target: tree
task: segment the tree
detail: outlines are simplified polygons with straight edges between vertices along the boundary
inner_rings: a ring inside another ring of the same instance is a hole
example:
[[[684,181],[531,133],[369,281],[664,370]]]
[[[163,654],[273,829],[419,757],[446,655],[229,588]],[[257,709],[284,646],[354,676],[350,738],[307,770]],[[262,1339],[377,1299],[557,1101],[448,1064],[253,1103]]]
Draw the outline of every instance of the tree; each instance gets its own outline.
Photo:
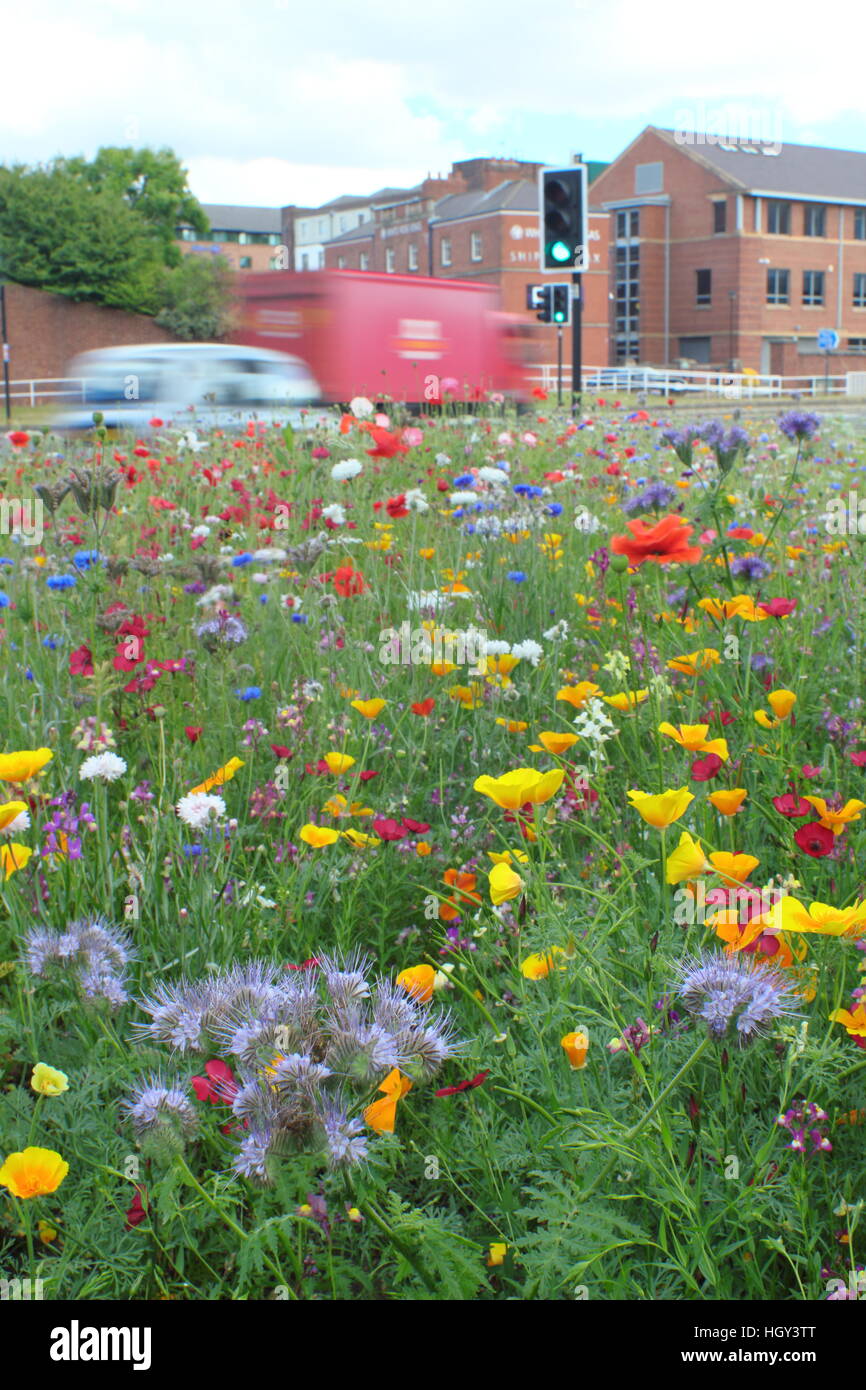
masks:
[[[113,307],[153,314],[158,307],[158,284],[165,272],[152,235],[142,218],[107,190],[93,193],[56,166],[32,168],[21,166],[0,169],[0,266],[6,279],[61,293],[77,300],[90,300]]]
[[[182,340],[202,341],[225,336],[232,329],[232,308],[234,296],[234,273],[228,261],[222,256],[209,257],[190,254],[181,257],[180,265],[166,272],[160,288],[160,306],[155,321]]]

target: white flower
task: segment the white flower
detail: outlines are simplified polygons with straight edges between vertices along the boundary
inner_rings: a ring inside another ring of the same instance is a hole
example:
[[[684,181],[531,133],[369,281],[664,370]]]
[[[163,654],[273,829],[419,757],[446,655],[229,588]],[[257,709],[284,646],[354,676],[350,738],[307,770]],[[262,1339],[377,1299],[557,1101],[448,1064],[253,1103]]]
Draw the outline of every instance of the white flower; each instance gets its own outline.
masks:
[[[224,819],[226,812],[225,801],[220,797],[201,792],[187,794],[181,798],[176,808],[178,816],[185,825],[194,830],[202,830],[210,823]]]
[[[230,598],[233,592],[232,585],[224,585],[215,585],[197,600],[196,606],[202,608],[220,602],[225,599]]]
[[[503,641],[494,640],[485,642],[484,650],[484,654],[493,656],[509,654],[511,650],[510,644]]]
[[[302,599],[292,594],[283,594],[280,598],[280,604],[284,609],[291,610],[295,610],[300,608],[302,603]]]
[[[410,511],[415,511],[419,513],[423,513],[429,511],[429,505],[421,489],[415,488],[409,490],[404,494],[405,498],[405,502]]]
[[[478,476],[481,481],[492,483],[507,483],[509,480],[509,475],[503,469],[489,466],[484,466],[479,469]]]
[[[259,563],[277,563],[285,561],[288,557],[286,550],[273,547],[268,548],[260,549],[253,552],[253,559]]]
[[[358,419],[366,419],[373,415],[374,411],[374,407],[371,401],[367,398],[358,396],[352,399],[349,406],[351,413]]]
[[[267,573],[259,571],[255,571],[250,576],[251,582],[261,584],[268,584],[273,576]]]
[[[348,480],[355,477],[363,471],[363,465],[358,459],[347,459],[334,464],[331,470],[331,478],[336,481]]]
[[[205,524],[201,524],[192,529],[192,536],[196,538],[206,538],[210,536],[211,532],[211,528]]]
[[[462,490],[454,492],[450,495],[449,500],[450,505],[457,506],[474,503],[478,501],[478,496],[474,491]]]
[[[601,527],[601,522],[595,515],[591,513],[585,508],[581,507],[575,512],[574,525],[575,529],[587,533],[596,533]]]
[[[546,640],[563,640],[568,637],[569,627],[567,620],[563,619],[542,634]]]
[[[409,593],[407,597],[407,605],[410,610],[437,609],[445,607],[453,596],[436,591],[420,591],[413,593]]]
[[[194,452],[207,448],[208,446],[206,441],[199,441],[196,434],[192,429],[182,434],[178,441],[178,448],[188,448]]]
[[[324,688],[320,682],[313,680],[307,680],[302,687],[302,693],[304,697],[309,700],[316,699],[322,692]]]
[[[451,463],[451,456],[441,452],[435,455],[435,462],[438,467],[443,467]]]
[[[31,821],[29,811],[25,810],[21,812],[10,822],[4,827],[2,833],[10,836],[24,832],[30,827]]]
[[[541,645],[532,639],[526,639],[520,643],[514,645],[511,650],[512,656],[521,659],[528,660],[533,666],[537,666],[544,653]]]
[[[346,521],[346,513],[344,508],[338,502],[327,506],[323,509],[321,514],[323,518],[337,525],[343,525]]]
[[[97,779],[107,782],[113,782],[123,775],[127,770],[127,765],[124,759],[111,752],[104,752],[86,759],[79,770],[79,777],[83,780],[92,780]]]

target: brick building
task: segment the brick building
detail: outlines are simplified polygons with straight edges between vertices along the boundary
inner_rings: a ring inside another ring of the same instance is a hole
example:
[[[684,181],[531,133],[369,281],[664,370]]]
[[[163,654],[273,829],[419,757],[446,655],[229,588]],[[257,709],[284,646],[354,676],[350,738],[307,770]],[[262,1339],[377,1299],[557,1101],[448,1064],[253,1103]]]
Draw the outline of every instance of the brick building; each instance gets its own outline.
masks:
[[[455,163],[449,176],[425,179],[418,187],[392,199],[372,202],[372,220],[337,237],[323,248],[326,268],[365,270],[452,279],[476,279],[499,287],[503,309],[525,319],[533,361],[551,363],[556,359],[556,328],[539,324],[534,313],[526,311],[526,288],[543,280],[539,270],[538,193],[537,177],[541,164],[512,160],[479,158]],[[590,269],[583,277],[583,359],[587,364],[602,365],[608,362],[608,239],[611,215],[601,210],[589,213]],[[564,333],[563,361],[570,364],[571,335]]]
[[[649,127],[592,183],[590,205],[611,215],[611,360],[666,364],[683,360],[720,367],[736,364],[764,373],[803,375],[823,372],[825,360],[817,347],[817,332],[828,327],[838,331],[841,346],[830,362],[833,372],[863,368],[866,349],[866,154],[804,146],[738,142],[710,143],[706,136]]]
[[[188,226],[178,228],[178,242],[182,251],[188,254],[221,255],[236,269],[259,271],[288,268],[287,252],[282,250],[285,245],[283,211],[277,208],[214,204],[201,204],[211,224],[211,234],[203,240]]]

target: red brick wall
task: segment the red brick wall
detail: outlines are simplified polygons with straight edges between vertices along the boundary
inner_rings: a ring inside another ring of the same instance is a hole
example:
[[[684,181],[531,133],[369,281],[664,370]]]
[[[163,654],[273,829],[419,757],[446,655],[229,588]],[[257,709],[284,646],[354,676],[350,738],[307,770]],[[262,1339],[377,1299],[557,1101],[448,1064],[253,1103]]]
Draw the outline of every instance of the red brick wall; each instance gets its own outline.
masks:
[[[64,377],[69,358],[80,352],[103,347],[176,341],[173,335],[156,325],[153,319],[88,303],[77,303],[65,296],[31,288],[7,283],[5,289],[8,334],[10,347],[10,376],[12,381]]]

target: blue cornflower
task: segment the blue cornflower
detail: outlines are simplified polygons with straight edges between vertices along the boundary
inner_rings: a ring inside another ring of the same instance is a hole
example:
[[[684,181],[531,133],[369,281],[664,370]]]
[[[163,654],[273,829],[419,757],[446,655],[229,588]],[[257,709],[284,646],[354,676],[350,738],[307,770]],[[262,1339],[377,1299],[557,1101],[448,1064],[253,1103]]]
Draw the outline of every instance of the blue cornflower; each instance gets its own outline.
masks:
[[[265,593],[261,593],[258,600],[261,605],[267,604],[269,596]]]
[[[100,558],[99,552],[96,550],[77,551],[73,557],[73,563],[77,569],[87,570],[91,564],[96,564]]]
[[[526,581],[527,577],[526,573],[522,571],[511,571],[507,573],[508,580],[517,583],[521,583]]]
[[[291,622],[299,624],[305,624],[309,622],[309,618],[308,615],[300,613],[291,614]]]
[[[547,514],[554,517],[559,516],[563,511],[563,505],[555,502],[550,504],[546,509]]]
[[[472,487],[476,481],[475,477],[471,473],[462,475],[454,480],[453,485],[456,488]]]
[[[235,691],[236,696],[246,703],[255,699],[261,698],[262,692],[260,687],[256,686],[250,686]]]
[[[6,593],[0,590],[0,610],[10,606],[11,601]]]
[[[71,575],[53,575],[48,577],[46,582],[49,589],[56,590],[63,590],[75,587],[77,581],[75,577]]]
[[[42,644],[45,647],[53,651],[57,649],[57,640],[53,637],[49,635],[43,639]]]
[[[239,567],[244,566],[253,562],[253,555],[247,551],[233,557],[231,562],[233,567]]]

